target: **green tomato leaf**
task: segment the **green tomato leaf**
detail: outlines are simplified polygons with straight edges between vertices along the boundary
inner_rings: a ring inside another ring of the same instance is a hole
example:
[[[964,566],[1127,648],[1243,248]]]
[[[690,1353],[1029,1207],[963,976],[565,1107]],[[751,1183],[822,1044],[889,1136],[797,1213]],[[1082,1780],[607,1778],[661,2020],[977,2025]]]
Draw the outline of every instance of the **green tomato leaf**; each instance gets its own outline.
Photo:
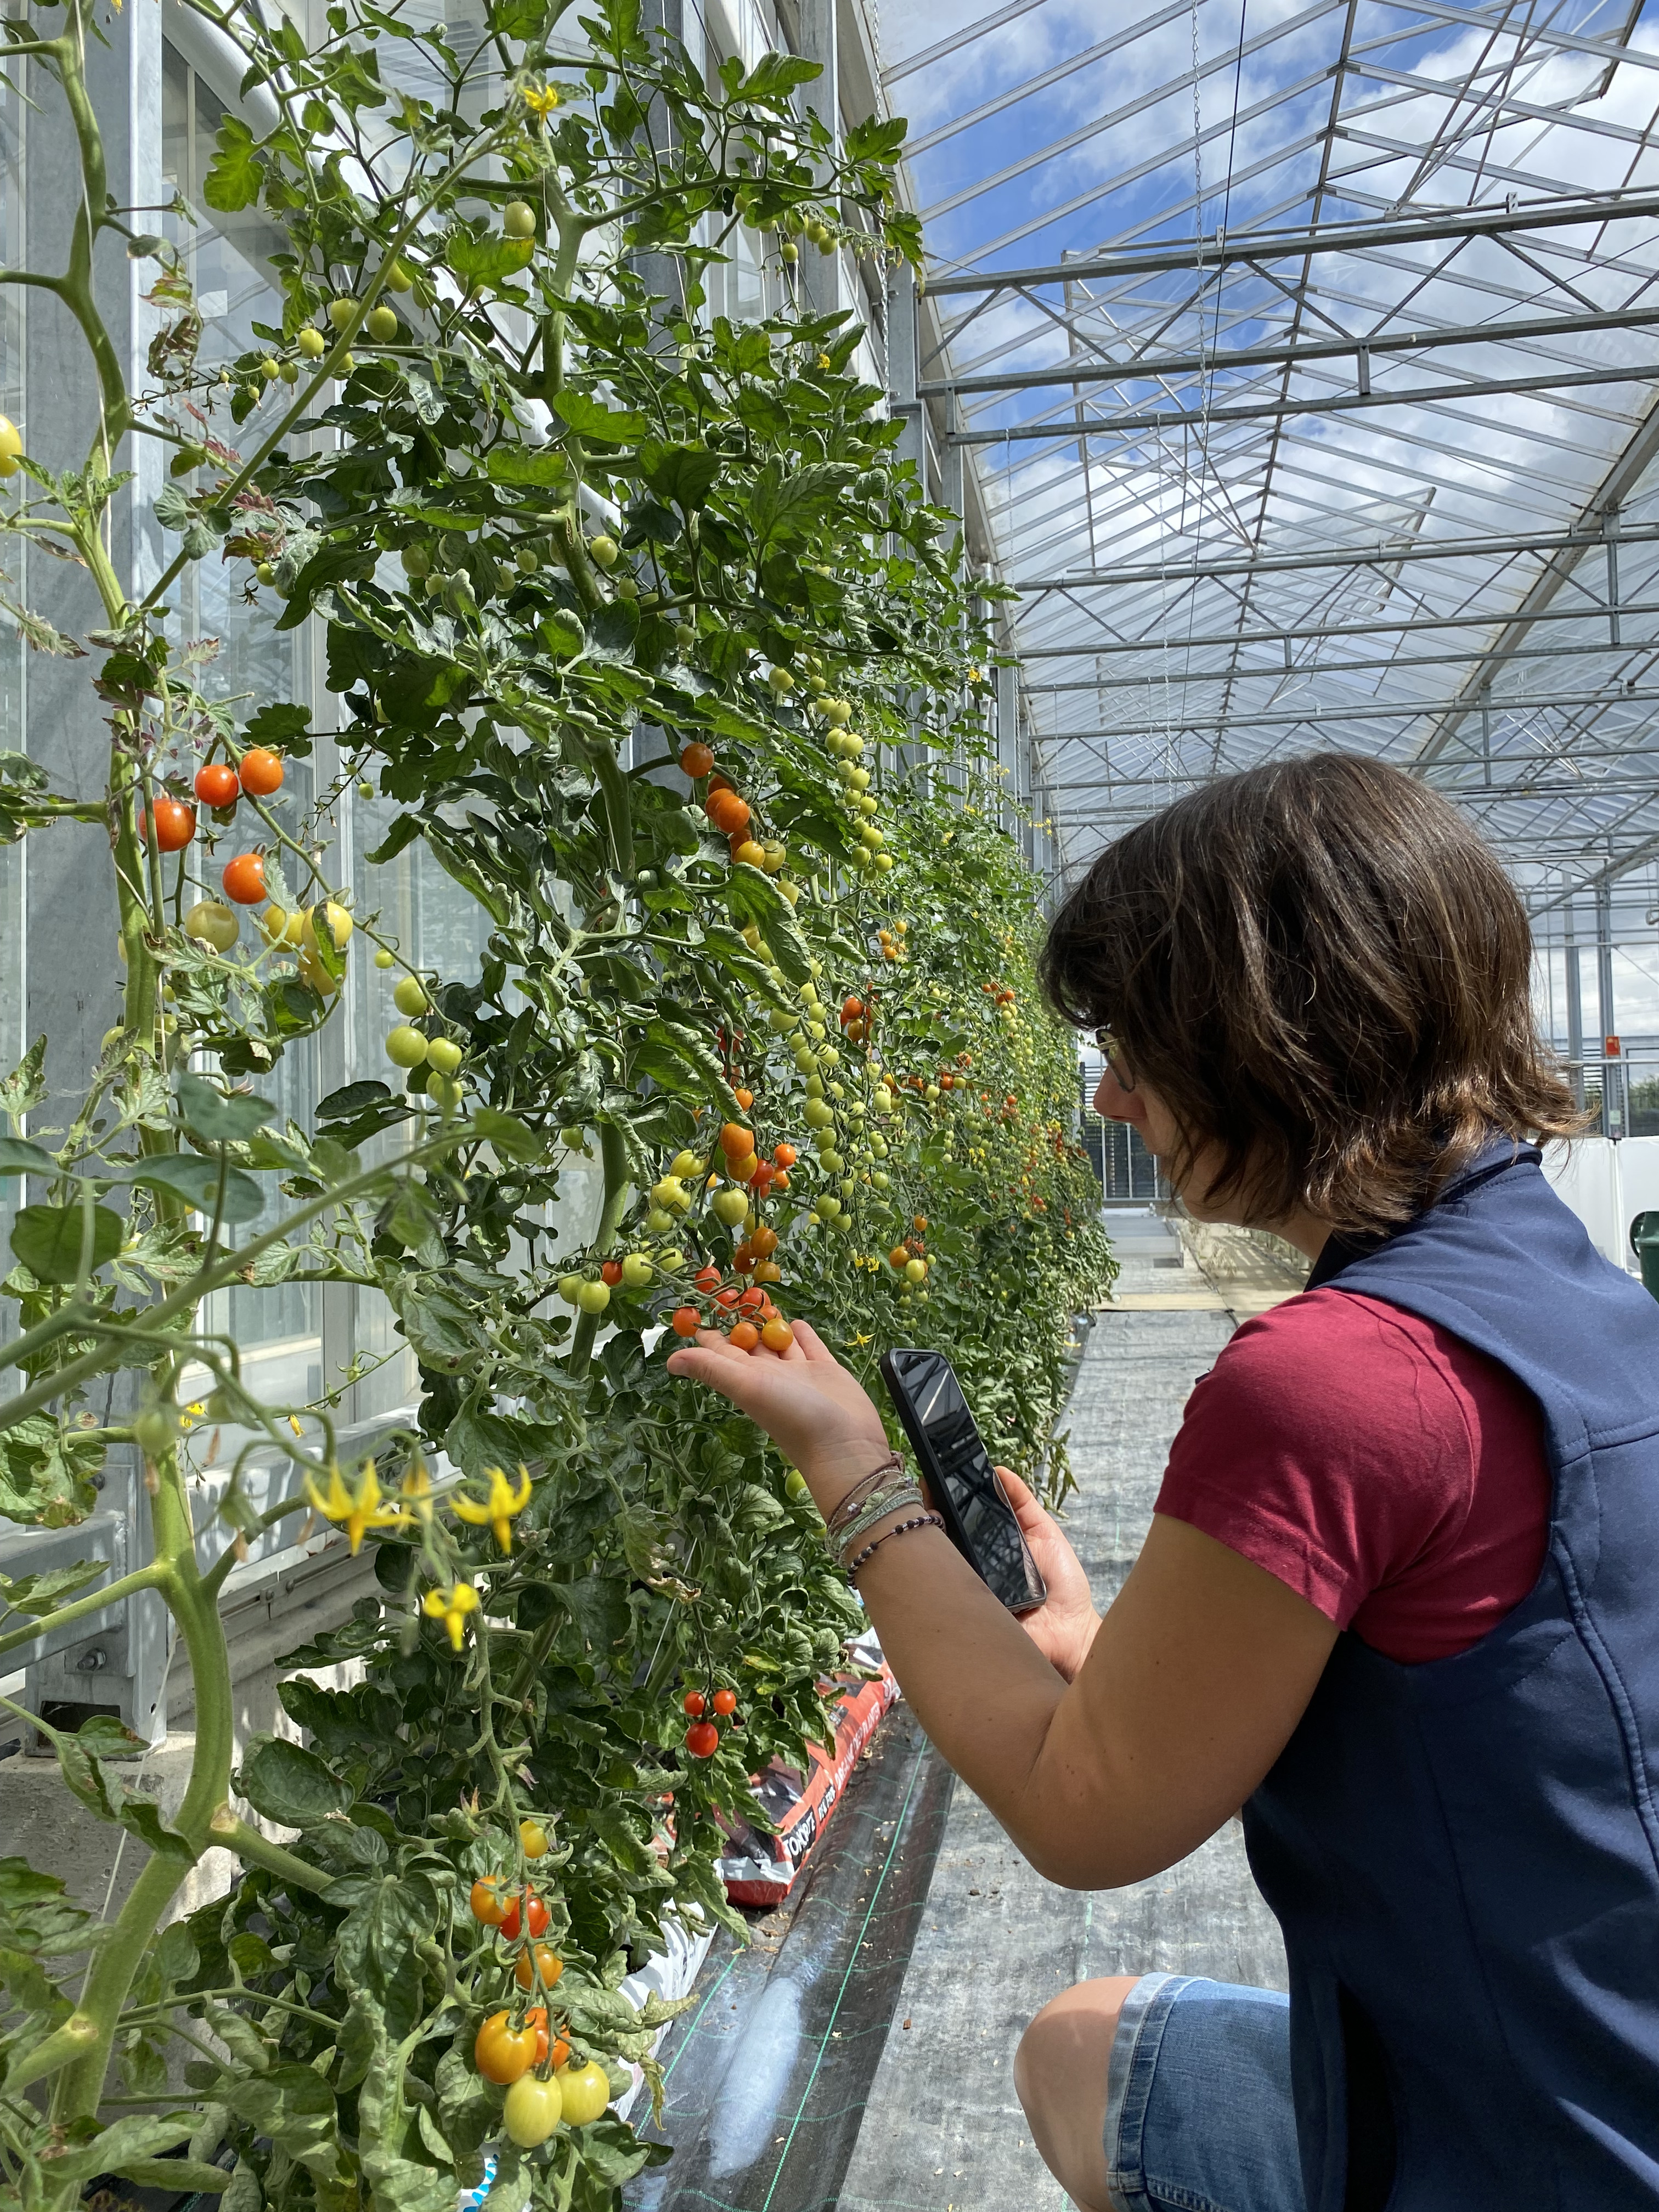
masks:
[[[276,1108],[268,1102],[246,1094],[224,1095],[212,1084],[198,1076],[185,1073],[179,1077],[177,1093],[180,1113],[188,1128],[205,1141],[215,1143],[246,1141],[276,1115]]]
[[[152,1157],[132,1170],[127,1178],[133,1184],[172,1196],[210,1217],[217,1207],[225,1224],[240,1224],[256,1218],[264,1207],[267,1194],[261,1184],[243,1169],[223,1167],[223,1189],[221,1201],[221,1163],[191,1154]]]
[[[349,1785],[332,1773],[320,1756],[288,1739],[261,1734],[252,1739],[243,1757],[239,1785],[242,1795],[264,1817],[283,1826],[304,1830],[347,1811],[355,1796]]]
[[[9,1240],[15,1256],[42,1283],[70,1285],[78,1280],[83,1238],[83,1210],[81,1206],[60,1206],[36,1205],[19,1210]],[[91,1209],[93,1231],[90,1265],[94,1272],[117,1255],[125,1237],[125,1224],[119,1215],[99,1205]]]
[[[56,1163],[43,1148],[25,1139],[0,1137],[0,1180],[21,1174],[54,1178],[59,1171]]]
[[[216,150],[203,184],[203,196],[210,208],[220,213],[234,213],[253,204],[258,198],[264,176],[264,167],[254,150],[254,135],[247,125],[234,115],[225,114],[217,134]]]
[[[599,400],[581,392],[568,391],[558,393],[552,403],[555,412],[580,437],[621,444],[643,435],[648,427],[645,417],[638,413],[610,408]]]

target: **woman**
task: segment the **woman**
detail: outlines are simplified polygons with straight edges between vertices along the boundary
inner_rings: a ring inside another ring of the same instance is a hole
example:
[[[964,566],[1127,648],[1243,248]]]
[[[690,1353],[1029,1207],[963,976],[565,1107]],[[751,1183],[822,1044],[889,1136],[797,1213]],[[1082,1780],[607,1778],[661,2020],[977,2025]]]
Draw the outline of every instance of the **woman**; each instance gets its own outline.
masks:
[[[1291,1996],[1161,1975],[1085,1982],[1044,2008],[1023,2042],[1016,2075],[1038,2148],[1083,2212],[1170,2205],[1203,2212],[1653,2212],[1659,2192],[1659,1305],[1593,1249],[1544,1179],[1534,1139],[1571,1134],[1579,1117],[1532,1032],[1527,921],[1503,870],[1453,807],[1403,775],[1354,757],[1323,755],[1235,775],[1182,801],[1108,848],[1059,913],[1044,957],[1049,993],[1071,1020],[1109,1025],[1098,1110],[1135,1125],[1194,1217],[1270,1228],[1315,1262],[1307,1292],[1239,1330],[1190,1401],[1144,1551],[1103,1620],[1066,1542],[1020,1484],[1007,1482],[1051,1595],[1023,1621],[1003,1611],[937,1528],[899,1494],[884,1522],[854,1509],[856,1578],[897,1677],[933,1740],[1042,1874],[1074,1887],[1133,1883],[1168,1868],[1242,1808],[1253,1869],[1285,1934]],[[720,1389],[769,1429],[830,1517],[887,1450],[877,1408],[806,1328],[787,1360],[755,1359],[708,1335],[671,1363]]]

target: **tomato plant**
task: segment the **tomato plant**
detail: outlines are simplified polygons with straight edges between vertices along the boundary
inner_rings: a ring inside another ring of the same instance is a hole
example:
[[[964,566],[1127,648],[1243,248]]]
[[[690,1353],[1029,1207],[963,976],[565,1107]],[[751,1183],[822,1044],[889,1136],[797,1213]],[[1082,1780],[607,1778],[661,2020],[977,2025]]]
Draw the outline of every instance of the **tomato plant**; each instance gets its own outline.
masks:
[[[313,45],[294,19],[234,3],[212,15],[270,108],[224,118],[205,189],[215,210],[283,234],[280,307],[237,361],[206,363],[185,263],[108,207],[83,68],[89,0],[30,40],[87,164],[61,295],[90,345],[100,428],[91,454],[33,455],[0,433],[4,524],[52,537],[102,599],[94,675],[110,738],[106,791],[91,803],[0,756],[0,834],[86,835],[119,917],[121,1018],[52,1133],[23,1133],[46,1094],[40,1051],[0,1085],[7,1172],[32,1179],[12,1236],[13,1395],[0,1405],[0,1513],[58,1528],[91,1513],[109,1452],[142,1462],[154,1547],[112,1584],[90,1568],[19,1597],[4,1650],[141,1589],[160,1595],[188,1653],[198,1706],[193,1769],[174,1814],[124,1787],[100,1729],[60,1746],[66,1776],[146,1856],[125,1905],[98,1937],[49,1875],[0,1868],[0,2167],[33,2212],[71,2212],[85,2181],[179,2147],[179,2187],[218,2190],[196,2154],[235,2154],[240,2204],[449,2212],[498,2137],[512,2202],[598,2212],[656,2152],[608,2112],[612,2064],[647,2062],[667,2008],[618,1994],[678,1917],[725,1920],[717,1801],[827,1728],[818,1686],[863,1616],[823,1553],[811,1501],[754,1430],[665,1371],[665,1347],[712,1312],[742,1345],[782,1352],[804,1318],[868,1381],[892,1343],[948,1348],[994,1450],[1054,1493],[1070,1316],[1109,1274],[1073,1126],[1075,1060],[1032,986],[1041,895],[1004,828],[984,694],[968,672],[995,649],[953,518],[926,501],[854,323],[803,301],[787,229],[815,223],[847,265],[918,252],[917,225],[892,204],[898,125],[858,125],[836,145],[795,98],[813,65],[775,54],[713,81],[623,0],[594,0],[586,62],[559,59],[542,18],[487,0],[477,51],[343,0]],[[330,1400],[268,1403],[206,1302],[337,1281],[380,1292],[418,1371],[418,1417],[363,1457],[342,1448]],[[374,1595],[283,1663],[283,1707],[303,1735],[237,1745],[220,1598],[245,1540],[309,1512],[374,1558]],[[208,697],[170,594],[195,562],[216,563],[283,638],[311,623],[339,725],[325,756],[295,702]],[[374,873],[419,844],[484,918],[480,957],[453,973],[414,964],[380,922]],[[263,1094],[284,1054],[335,1019],[356,961],[385,1009],[375,1068],[320,1101],[311,1134]],[[93,253],[145,258],[178,319],[135,395],[91,289]],[[120,572],[109,511],[142,432],[186,461],[155,504],[171,554],[159,579]],[[329,809],[366,787],[392,816],[358,890],[329,875]],[[711,311],[708,281],[742,230],[767,267],[768,310],[743,325]],[[189,1869],[218,1846],[240,1863],[231,1894],[165,1928]],[[169,779],[237,818],[164,853]],[[562,2124],[532,2142],[537,2068],[561,2062]],[[250,1437],[222,1484],[193,1489],[221,1424]],[[592,1224],[569,1228],[573,1158],[599,1185]],[[686,1686],[715,1684],[714,1714],[744,1730],[738,1759]],[[284,1471],[253,1496],[251,1452]],[[380,59],[404,46],[390,108]],[[672,304],[645,280],[672,262]]]

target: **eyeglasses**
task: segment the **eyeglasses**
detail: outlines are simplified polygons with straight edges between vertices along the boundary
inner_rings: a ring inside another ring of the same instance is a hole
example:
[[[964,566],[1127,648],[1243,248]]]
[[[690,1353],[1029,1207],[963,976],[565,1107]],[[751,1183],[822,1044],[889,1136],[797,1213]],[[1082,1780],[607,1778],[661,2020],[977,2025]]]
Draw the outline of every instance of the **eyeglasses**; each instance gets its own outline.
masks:
[[[1122,1048],[1109,1025],[1094,1030],[1093,1040],[1121,1090],[1129,1093],[1134,1090],[1134,1079],[1122,1056]]]

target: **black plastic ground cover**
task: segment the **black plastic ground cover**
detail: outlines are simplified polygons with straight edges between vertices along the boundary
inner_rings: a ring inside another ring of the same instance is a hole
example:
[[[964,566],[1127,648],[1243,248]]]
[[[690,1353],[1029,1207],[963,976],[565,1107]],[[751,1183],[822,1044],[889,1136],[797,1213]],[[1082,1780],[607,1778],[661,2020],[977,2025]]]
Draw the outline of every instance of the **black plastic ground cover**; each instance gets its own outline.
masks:
[[[913,1948],[950,1804],[952,1778],[902,1704],[886,1718],[808,1868],[804,1896],[756,1923],[755,1940],[746,1949],[722,1936],[700,1975],[696,2005],[677,2022],[662,2051],[667,2092],[661,2126],[643,2130],[675,2146],[674,2159],[630,2184],[623,2203],[635,2212],[830,2212],[840,2192]]]

